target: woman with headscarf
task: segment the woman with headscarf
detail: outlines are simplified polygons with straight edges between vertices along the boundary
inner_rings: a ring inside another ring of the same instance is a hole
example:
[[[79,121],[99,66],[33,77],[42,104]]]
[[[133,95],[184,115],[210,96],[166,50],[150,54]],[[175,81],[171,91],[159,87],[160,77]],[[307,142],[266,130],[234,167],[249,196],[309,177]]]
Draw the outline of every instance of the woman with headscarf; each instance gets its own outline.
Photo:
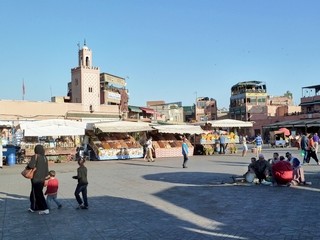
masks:
[[[39,214],[49,214],[49,210],[43,193],[43,189],[45,181],[49,174],[48,165],[48,161],[45,155],[45,151],[42,145],[38,144],[39,145],[36,145],[34,150],[35,154],[31,159],[27,166],[27,168],[31,169],[36,168],[36,170],[34,174],[33,179],[31,179],[31,184],[30,203],[30,207],[28,210],[31,212],[39,211]]]
[[[305,179],[304,170],[300,163],[300,161],[296,158],[294,158],[293,161],[293,180],[291,182],[290,186],[303,185],[310,185],[313,183],[309,182],[306,182]]]

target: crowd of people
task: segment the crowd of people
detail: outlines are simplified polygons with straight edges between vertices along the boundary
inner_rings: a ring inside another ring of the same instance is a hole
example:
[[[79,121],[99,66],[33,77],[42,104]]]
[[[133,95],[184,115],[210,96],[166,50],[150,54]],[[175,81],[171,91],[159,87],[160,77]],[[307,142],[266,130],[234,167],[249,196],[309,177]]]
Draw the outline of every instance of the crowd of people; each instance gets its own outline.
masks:
[[[260,153],[257,160],[255,156],[251,158],[251,162],[248,167],[248,169],[244,176],[247,182],[267,185],[280,186],[310,185],[312,183],[305,181],[304,171],[303,167],[298,158],[293,157],[291,153],[287,152],[285,156],[279,156],[279,153],[275,152],[273,154],[273,158],[266,160],[263,154]]]

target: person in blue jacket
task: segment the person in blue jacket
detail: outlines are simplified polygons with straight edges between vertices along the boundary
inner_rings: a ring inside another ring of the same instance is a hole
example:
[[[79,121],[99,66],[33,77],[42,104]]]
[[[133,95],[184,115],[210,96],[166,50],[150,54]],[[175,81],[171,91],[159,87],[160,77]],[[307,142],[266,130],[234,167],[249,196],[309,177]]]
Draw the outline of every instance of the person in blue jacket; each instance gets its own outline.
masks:
[[[186,144],[186,139],[184,136],[183,141],[182,147],[183,163],[183,168],[187,168],[187,165],[186,164],[188,160],[188,151],[189,153],[187,142]]]

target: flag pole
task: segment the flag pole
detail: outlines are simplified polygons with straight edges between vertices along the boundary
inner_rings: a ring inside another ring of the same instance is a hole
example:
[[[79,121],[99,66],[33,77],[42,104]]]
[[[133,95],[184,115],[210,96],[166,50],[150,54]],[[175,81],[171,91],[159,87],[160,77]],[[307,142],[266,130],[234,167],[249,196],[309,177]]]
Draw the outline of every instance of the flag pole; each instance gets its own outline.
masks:
[[[25,87],[24,80],[23,78],[22,87],[22,100],[24,100],[25,92]]]

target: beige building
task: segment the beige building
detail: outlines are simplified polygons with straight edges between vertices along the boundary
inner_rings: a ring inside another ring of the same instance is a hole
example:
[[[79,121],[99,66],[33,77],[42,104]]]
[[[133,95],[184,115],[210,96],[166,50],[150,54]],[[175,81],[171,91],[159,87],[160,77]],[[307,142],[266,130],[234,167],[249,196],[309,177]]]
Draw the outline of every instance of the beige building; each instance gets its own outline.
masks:
[[[216,120],[217,118],[217,103],[215,99],[206,97],[197,97],[196,101],[195,112],[195,118],[196,122],[201,121]]]
[[[157,120],[162,120],[167,122],[176,123],[180,123],[184,122],[184,116],[182,104],[181,102],[166,103],[163,101],[148,101],[147,104],[148,107],[154,109],[156,114],[157,114],[156,119]]]
[[[84,121],[99,120],[109,120],[107,119],[118,120],[119,118],[119,110],[117,106],[108,105],[100,106],[100,111],[94,111],[90,112],[80,103],[72,103],[50,102],[39,102],[8,100],[0,100],[0,120],[11,120],[17,122],[22,121],[26,121],[50,119],[60,118],[63,119],[75,119]]]
[[[94,110],[99,112],[100,104],[100,71],[98,67],[92,67],[92,51],[84,44],[83,48],[79,49],[78,56],[78,67],[71,69],[71,103],[82,103],[84,108],[90,111]]]

